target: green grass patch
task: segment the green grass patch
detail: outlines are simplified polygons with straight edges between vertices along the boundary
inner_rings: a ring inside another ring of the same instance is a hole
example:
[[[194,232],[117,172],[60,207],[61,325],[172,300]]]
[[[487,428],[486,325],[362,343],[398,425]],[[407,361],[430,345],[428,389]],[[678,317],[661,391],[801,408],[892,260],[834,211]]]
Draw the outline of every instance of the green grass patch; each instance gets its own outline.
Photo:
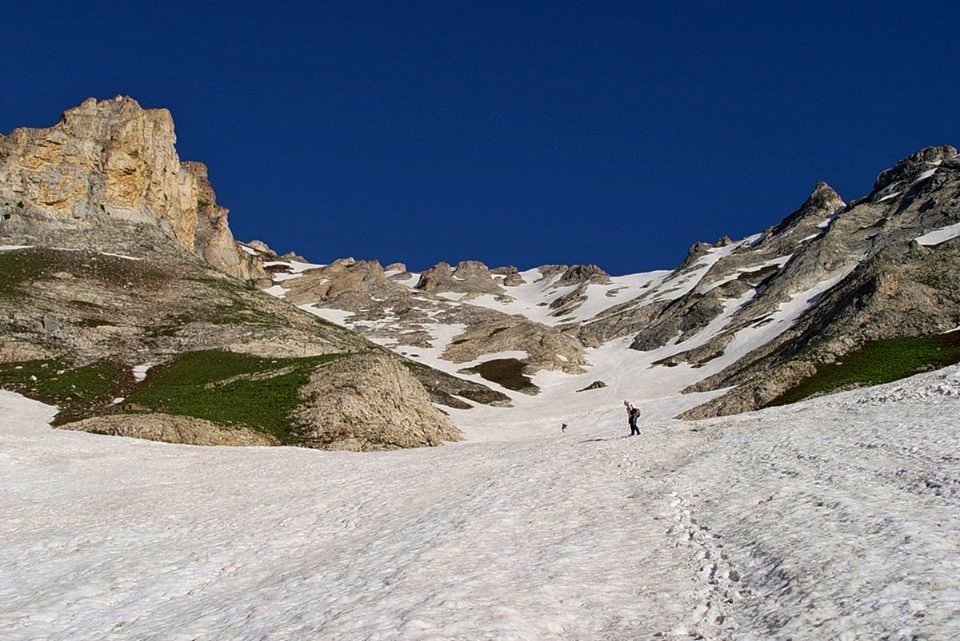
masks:
[[[946,334],[880,340],[869,343],[859,350],[846,355],[838,364],[817,364],[817,372],[769,403],[768,406],[784,405],[796,402],[814,395],[847,388],[887,383],[919,373],[944,367],[960,362],[960,330]]]
[[[202,320],[219,325],[254,325],[264,327],[287,327],[291,325],[288,320],[265,311],[257,310],[246,306],[240,301],[236,301],[229,305],[218,305],[215,311]]]
[[[0,296],[9,296],[19,293],[19,289],[23,282],[34,277],[44,269],[45,265],[40,252],[28,249],[0,251]]]
[[[26,283],[51,277],[55,273],[64,272],[80,279],[94,279],[112,288],[128,284],[140,287],[155,286],[170,278],[163,271],[142,261],[126,259],[90,251],[74,251],[39,248],[0,251],[0,296],[11,297],[30,294],[22,288]]]
[[[290,415],[300,403],[298,390],[309,381],[310,375],[317,366],[338,359],[343,354],[335,354],[303,358],[289,358],[273,359],[216,350],[185,353],[167,363],[150,370],[146,379],[127,399],[127,403],[139,408],[176,415],[205,419],[219,424],[245,426],[274,435],[284,443],[296,443],[297,439],[290,430]]]
[[[123,390],[130,382],[130,375],[122,365],[109,361],[99,361],[82,367],[72,368],[57,360],[39,360],[0,365],[0,388],[12,390],[39,401],[58,406],[61,410],[56,422],[60,423],[88,416],[105,407],[109,406],[113,399],[122,395]]]

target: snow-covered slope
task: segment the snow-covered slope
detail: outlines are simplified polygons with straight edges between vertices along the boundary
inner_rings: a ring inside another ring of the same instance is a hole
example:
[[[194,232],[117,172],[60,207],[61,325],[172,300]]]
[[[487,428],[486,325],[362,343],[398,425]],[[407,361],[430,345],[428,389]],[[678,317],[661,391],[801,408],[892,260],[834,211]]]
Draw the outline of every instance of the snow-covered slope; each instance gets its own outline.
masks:
[[[426,449],[359,455],[286,448],[199,448],[58,431],[45,426],[54,410],[0,391],[0,628],[6,641],[44,640],[383,639],[617,640],[624,639],[955,639],[960,637],[960,370],[956,367],[893,384],[760,412],[696,423],[646,420],[641,437],[629,438],[620,410],[579,414],[562,434],[557,423],[529,418],[482,433],[487,440]]]

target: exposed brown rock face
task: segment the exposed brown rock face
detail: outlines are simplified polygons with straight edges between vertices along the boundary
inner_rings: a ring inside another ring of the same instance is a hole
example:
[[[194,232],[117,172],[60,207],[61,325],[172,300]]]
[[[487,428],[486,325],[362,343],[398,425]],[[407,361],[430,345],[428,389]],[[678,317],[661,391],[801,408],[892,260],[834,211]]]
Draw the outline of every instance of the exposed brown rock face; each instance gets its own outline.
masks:
[[[503,294],[505,290],[497,284],[488,268],[482,263],[478,261],[462,261],[454,268],[444,262],[438,264],[422,273],[416,288],[429,293],[444,292],[462,293],[475,295],[482,294]]]
[[[438,445],[445,441],[456,441],[462,438],[458,429],[438,410],[431,405],[427,392],[410,372],[394,358],[382,353],[374,353],[349,359],[341,359],[319,369],[300,393],[305,403],[296,415],[302,426],[300,434],[315,447],[360,451]]]
[[[424,347],[432,346],[431,335],[424,330],[425,326],[440,323],[466,326],[444,353],[444,357],[459,364],[477,359],[485,354],[504,351],[525,351],[529,356],[524,360],[529,374],[544,369],[579,373],[584,362],[582,347],[575,337],[520,316],[506,314],[482,307],[455,303],[420,289],[419,285],[413,290],[388,278],[377,261],[338,261],[331,265],[306,271],[300,277],[278,281],[286,290],[284,299],[298,305],[311,303],[351,312],[350,322],[356,323],[357,330],[374,339],[394,339],[398,345]],[[456,272],[444,262],[422,275],[420,283],[427,283],[427,290],[439,288],[442,293],[453,287],[479,294],[492,286],[499,289],[486,267],[474,261],[459,263]],[[466,273],[459,281],[453,277]],[[479,290],[471,289],[479,283]]]
[[[383,269],[378,261],[351,261],[339,260],[330,265],[307,271],[299,278],[282,281],[283,287],[289,290],[284,299],[296,304],[315,303],[337,301],[338,308],[357,312],[360,308],[370,305],[372,298],[383,298],[406,293],[406,289],[392,282],[386,277]]]
[[[124,251],[142,241],[145,228],[173,237],[182,248],[207,260],[216,268],[238,278],[257,278],[265,276],[257,258],[239,252],[226,222],[227,210],[217,205],[204,164],[180,162],[176,152],[172,117],[167,109],[143,109],[131,98],[120,97],[104,101],[89,99],[80,106],[66,111],[56,125],[43,129],[20,128],[0,138],[0,203],[8,214],[0,224],[0,238],[14,236],[64,247]]]
[[[894,167],[881,172],[874,184],[873,193],[876,193],[899,182],[909,179],[919,174],[933,165],[952,160],[956,158],[958,151],[955,147],[947,145],[924,148],[899,161]]]
[[[542,369],[580,373],[585,362],[582,347],[576,337],[564,333],[556,329],[516,317],[494,316],[486,309],[474,313],[477,318],[469,319],[468,328],[454,340],[443,353],[442,357],[456,363],[463,363],[479,359],[485,354],[512,351],[526,351],[528,356],[524,359],[527,375]],[[460,317],[464,318],[467,312],[463,311]]]
[[[497,276],[504,276],[503,285],[509,287],[519,285],[524,283],[524,281],[518,270],[515,266],[505,266],[490,270],[490,274]]]
[[[590,283],[595,283],[606,284],[610,282],[610,276],[602,269],[596,265],[574,265],[566,269],[556,284],[558,286],[564,286],[573,284]]]
[[[243,427],[225,427],[203,419],[169,415],[160,413],[147,414],[113,415],[96,417],[60,426],[63,429],[115,436],[123,436],[172,443],[212,446],[269,446],[278,445],[279,441],[273,436]]]

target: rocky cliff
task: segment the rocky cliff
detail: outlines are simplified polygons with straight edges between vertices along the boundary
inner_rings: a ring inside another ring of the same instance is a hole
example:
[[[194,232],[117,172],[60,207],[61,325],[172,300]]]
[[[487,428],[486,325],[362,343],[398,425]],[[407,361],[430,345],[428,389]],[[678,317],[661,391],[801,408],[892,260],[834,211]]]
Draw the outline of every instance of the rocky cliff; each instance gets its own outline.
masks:
[[[16,236],[20,241],[78,249],[105,249],[130,251],[159,234],[175,239],[179,246],[231,276],[246,279],[265,277],[257,260],[238,249],[227,224],[227,210],[218,205],[203,163],[181,162],[175,150],[176,140],[172,117],[166,109],[144,109],[131,98],[121,97],[100,102],[92,98],[65,112],[55,126],[40,129],[20,128],[0,138],[0,239]]]

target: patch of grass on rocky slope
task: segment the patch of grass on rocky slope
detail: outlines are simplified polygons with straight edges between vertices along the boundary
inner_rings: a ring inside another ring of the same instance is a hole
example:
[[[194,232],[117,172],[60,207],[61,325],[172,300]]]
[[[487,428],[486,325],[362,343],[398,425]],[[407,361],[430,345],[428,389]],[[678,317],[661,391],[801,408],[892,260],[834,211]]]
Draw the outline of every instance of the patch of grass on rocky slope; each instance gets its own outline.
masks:
[[[512,358],[488,360],[476,366],[461,371],[478,374],[485,379],[498,384],[505,388],[532,395],[539,393],[539,388],[523,372],[525,365],[522,361]]]
[[[858,351],[848,354],[837,364],[818,365],[816,374],[804,380],[768,404],[769,406],[783,405],[799,401],[814,395],[855,387],[887,383],[925,371],[936,369],[960,362],[960,330],[947,334],[943,334],[882,340],[869,343]]]
[[[86,417],[110,405],[113,399],[122,394],[124,387],[132,383],[131,375],[120,365],[109,361],[99,361],[82,367],[72,368],[59,361],[49,360],[40,360],[17,363],[0,364],[0,388],[12,390],[39,401],[58,406],[61,410],[55,422],[60,423]]]
[[[76,278],[93,279],[110,284],[127,284],[140,287],[149,287],[170,278],[163,271],[143,261],[132,260],[90,251],[75,251],[40,248],[0,251],[0,296],[12,297],[28,294],[22,287],[27,282],[49,277],[56,273],[68,273]]]
[[[127,399],[126,409],[154,411],[204,419],[224,425],[241,425],[274,435],[284,444],[298,442],[290,429],[290,415],[300,402],[297,390],[307,383],[316,366],[339,358],[343,354],[335,354],[302,358],[265,358],[216,350],[207,350],[182,354],[171,361],[150,370],[146,379]]]

